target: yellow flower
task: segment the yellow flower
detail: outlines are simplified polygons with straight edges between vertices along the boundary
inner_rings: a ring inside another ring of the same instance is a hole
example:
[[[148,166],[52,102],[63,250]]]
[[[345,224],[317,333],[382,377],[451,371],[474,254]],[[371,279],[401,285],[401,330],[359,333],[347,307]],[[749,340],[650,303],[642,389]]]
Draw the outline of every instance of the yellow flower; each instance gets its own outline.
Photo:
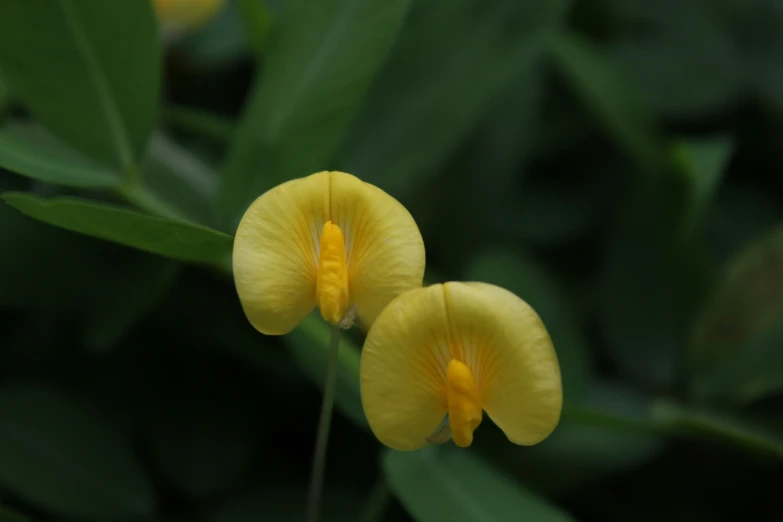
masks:
[[[548,437],[559,423],[562,406],[562,388],[559,364],[548,333],[540,318],[530,306],[511,292],[491,284],[449,282],[411,290],[394,299],[379,316],[367,335],[361,359],[361,394],[365,413],[372,431],[383,444],[400,451],[411,451],[424,447],[428,442],[441,443],[451,438],[458,447],[469,447],[484,411],[512,442],[519,445],[533,445]]]
[[[233,255],[233,265],[235,284],[244,311],[252,325],[263,334],[280,335],[290,332],[317,306],[324,318],[331,324],[349,328],[355,314],[368,327],[392,299],[403,292],[422,285],[425,263],[424,244],[416,223],[406,209],[396,200],[378,188],[343,172],[320,172],[307,177],[286,182],[266,192],[253,202],[244,215],[236,232]]]
[[[169,31],[178,33],[182,33],[199,28],[215,17],[224,5],[226,0],[154,0],[154,5],[158,19],[165,28]]]

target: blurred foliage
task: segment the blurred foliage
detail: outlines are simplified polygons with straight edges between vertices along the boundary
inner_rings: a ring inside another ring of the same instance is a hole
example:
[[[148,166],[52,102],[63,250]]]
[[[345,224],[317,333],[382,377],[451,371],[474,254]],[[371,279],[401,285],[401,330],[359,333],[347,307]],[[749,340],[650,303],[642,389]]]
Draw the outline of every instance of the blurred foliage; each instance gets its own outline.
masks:
[[[337,405],[327,465],[324,521],[731,521],[743,518],[777,522],[783,517],[777,498],[783,479],[783,85],[783,5],[775,0],[528,0],[425,0],[233,0],[205,25],[172,38],[146,1],[4,0],[0,6],[0,447],[0,521],[237,522],[302,518],[326,359],[328,328],[316,314],[282,338],[260,336],[246,321],[231,283],[231,232],[249,201],[279,182],[326,169],[348,170],[404,202],[421,227],[428,253],[427,281],[478,280],[504,285],[534,306],[550,330],[561,364],[565,395],[563,418],[554,435],[535,447],[515,447],[487,420],[468,451],[446,445],[404,454],[382,448],[367,428],[359,395],[358,372],[363,333],[356,328],[342,338]]]

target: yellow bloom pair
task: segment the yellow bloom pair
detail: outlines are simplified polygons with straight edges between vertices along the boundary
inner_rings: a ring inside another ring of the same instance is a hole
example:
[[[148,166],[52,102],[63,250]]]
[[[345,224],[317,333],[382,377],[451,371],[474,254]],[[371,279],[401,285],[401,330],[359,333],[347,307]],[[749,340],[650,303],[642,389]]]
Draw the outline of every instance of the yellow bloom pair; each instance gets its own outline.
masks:
[[[365,413],[374,435],[385,445],[405,452],[452,439],[457,446],[469,447],[484,412],[502,429],[512,443],[534,445],[547,437],[559,422],[562,403],[562,388],[558,361],[548,334],[536,312],[521,299],[505,289],[490,284],[453,282],[422,287],[425,262],[424,244],[415,221],[401,204],[378,188],[342,172],[323,172],[282,184],[259,197],[246,212],[236,232],[233,263],[236,288],[244,310],[252,325],[263,334],[281,335],[292,331],[316,306],[329,323],[349,328],[355,316],[369,329],[361,358],[361,394]]]

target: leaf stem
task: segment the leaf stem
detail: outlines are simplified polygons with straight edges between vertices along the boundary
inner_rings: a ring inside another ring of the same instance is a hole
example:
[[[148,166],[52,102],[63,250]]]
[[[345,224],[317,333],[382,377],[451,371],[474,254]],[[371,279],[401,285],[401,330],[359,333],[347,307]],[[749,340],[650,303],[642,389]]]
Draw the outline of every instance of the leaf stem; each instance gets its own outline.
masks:
[[[329,350],[323,399],[317,434],[307,505],[306,522],[317,522],[320,505],[320,500],[323,488],[323,482],[325,467],[326,453],[334,404],[338,370],[339,339],[340,331],[339,326],[334,326],[331,331]]]
[[[600,427],[621,432],[657,435],[669,437],[684,437],[703,440],[711,439],[729,446],[739,447],[763,455],[779,459],[783,458],[783,438],[770,432],[761,426],[751,425],[746,421],[734,418],[725,413],[721,414],[681,406],[660,398],[654,402],[651,412],[643,418],[631,417],[613,412],[584,406],[566,407],[563,411],[563,418],[580,425]]]
[[[189,221],[186,216],[174,209],[167,203],[148,190],[138,181],[130,181],[117,189],[117,194],[121,197],[141,210],[145,211],[155,216],[162,217],[178,221]]]

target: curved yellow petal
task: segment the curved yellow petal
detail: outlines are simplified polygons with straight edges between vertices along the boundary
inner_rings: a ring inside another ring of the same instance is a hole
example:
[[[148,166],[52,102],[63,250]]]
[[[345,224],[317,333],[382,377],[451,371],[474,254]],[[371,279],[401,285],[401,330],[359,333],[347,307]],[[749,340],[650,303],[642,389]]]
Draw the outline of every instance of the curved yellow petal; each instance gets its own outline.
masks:
[[[427,439],[438,431],[449,408],[448,395],[459,398],[465,413],[457,430],[461,435],[457,445],[468,446],[481,415],[469,410],[474,407],[471,386],[462,385],[462,392],[446,379],[451,360],[460,361],[460,380],[471,377],[475,382],[475,399],[512,442],[523,445],[535,444],[547,437],[558,424],[562,407],[562,387],[558,361],[547,331],[535,311],[517,296],[502,288],[490,284],[449,282],[407,292],[394,299],[373,324],[366,339],[361,364],[361,392],[366,416],[375,435],[384,444],[398,450],[415,450],[427,444]]]
[[[245,313],[252,325],[263,334],[280,335],[291,332],[316,306],[316,280],[319,242],[322,229],[328,218],[330,173],[323,172],[284,183],[266,192],[253,202],[243,216],[236,232],[233,253],[233,269],[236,288]]]
[[[445,392],[446,367],[448,352],[446,333],[443,327],[447,322],[445,304],[441,284],[428,287],[411,290],[394,299],[381,313],[369,331],[362,352],[360,370],[361,396],[366,417],[373,432],[382,443],[396,450],[409,451],[419,449],[427,444],[427,437],[435,434],[442,422],[448,407]]]
[[[368,327],[392,299],[403,292],[422,285],[425,267],[425,248],[420,232],[413,218],[404,206],[395,199],[380,189],[346,173],[331,172],[331,187],[330,218],[344,232],[349,279],[350,302],[357,307],[357,315]]]
[[[533,445],[543,440],[551,434],[559,422],[562,406],[562,384],[558,360],[548,332],[536,312],[524,301],[508,290],[491,284],[450,282],[444,285],[447,307],[458,357],[470,365],[477,383],[483,408],[491,419],[506,435],[511,442],[521,445]]]
[[[237,290],[247,316],[255,328],[266,334],[284,334],[290,332],[319,302],[322,314],[333,325],[352,314],[351,307],[365,324],[370,324],[392,299],[406,290],[422,286],[425,265],[423,240],[413,218],[401,204],[380,189],[343,172],[320,172],[304,178],[287,182],[263,194],[248,208],[239,225],[234,243],[234,274]]]

